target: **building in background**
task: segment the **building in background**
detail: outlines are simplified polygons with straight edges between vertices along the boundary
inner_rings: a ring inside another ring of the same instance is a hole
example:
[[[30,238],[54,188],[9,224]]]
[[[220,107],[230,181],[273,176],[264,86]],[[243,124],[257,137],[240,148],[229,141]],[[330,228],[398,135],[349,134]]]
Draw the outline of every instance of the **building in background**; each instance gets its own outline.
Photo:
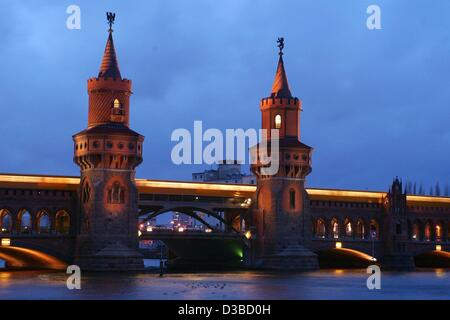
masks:
[[[242,172],[242,165],[236,160],[225,160],[218,164],[217,169],[212,169],[206,170],[202,172],[192,174],[192,181],[209,182],[214,182],[236,184],[256,184],[256,177],[251,174],[247,174]]]
[[[247,173],[242,172],[242,164],[235,160],[224,160],[218,164],[216,169],[212,169],[206,170],[202,172],[192,173],[192,180],[196,182],[202,182],[238,184],[247,184],[256,185],[256,178],[253,174]],[[198,213],[202,218],[216,230],[224,230],[224,226],[223,223],[211,216],[205,213]],[[223,213],[218,213],[221,214],[223,218]],[[202,228],[206,228],[204,225]]]
[[[174,230],[179,230],[181,227],[181,230],[201,230],[202,228],[202,224],[190,216],[187,215],[182,213],[177,212],[173,212],[172,217],[172,219],[170,223],[172,228],[176,229]]]

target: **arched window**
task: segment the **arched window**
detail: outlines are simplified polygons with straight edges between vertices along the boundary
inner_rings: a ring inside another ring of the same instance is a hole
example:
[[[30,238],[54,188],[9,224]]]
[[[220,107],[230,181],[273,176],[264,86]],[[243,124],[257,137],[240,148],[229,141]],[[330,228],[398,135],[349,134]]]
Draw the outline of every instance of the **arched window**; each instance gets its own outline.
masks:
[[[42,211],[38,213],[37,218],[37,228],[38,233],[49,233],[50,231],[50,220],[49,216],[46,211]]]
[[[339,238],[339,224],[337,220],[337,219],[334,218],[331,222],[331,225],[332,237],[335,239]]]
[[[116,181],[115,183],[114,181],[112,188],[108,190],[108,197],[107,202],[113,204],[121,204],[125,202],[124,199],[125,198],[124,191],[125,191],[123,187],[121,187],[120,183]]]
[[[431,235],[432,231],[431,224],[430,222],[427,222],[425,226],[424,233],[424,240],[427,241],[431,241]]]
[[[117,99],[115,99],[113,105],[113,114],[116,115],[122,115],[124,114],[123,107],[119,100]]]
[[[439,222],[437,225],[436,223],[435,230],[435,241],[442,241],[442,226]]]
[[[280,129],[281,128],[282,122],[281,115],[277,114],[275,117],[275,127],[276,129]]]
[[[316,220],[315,233],[316,237],[321,238],[325,238],[326,236],[326,229],[325,224],[323,219],[318,219]]]
[[[364,221],[361,219],[360,218],[357,222],[357,226],[356,233],[357,238],[361,239],[365,239],[365,228]]]
[[[295,190],[291,189],[289,192],[289,203],[290,209],[295,209],[296,207],[296,194]]]
[[[55,220],[55,231],[59,234],[68,234],[70,230],[70,215],[65,211],[61,210],[56,213]]]
[[[4,209],[2,210],[0,210],[0,228],[1,233],[10,233],[12,228],[12,217],[8,210]]]
[[[376,220],[372,219],[370,222],[370,238],[373,239],[379,239],[379,226]]]
[[[420,239],[420,226],[418,222],[415,222],[412,227],[412,231],[411,238],[413,241],[419,241]]]
[[[32,219],[31,215],[28,211],[24,210],[20,212],[19,217],[19,231],[22,233],[31,233],[32,227]]]
[[[86,181],[82,190],[82,202],[85,203],[89,202],[91,193],[91,189],[89,183],[87,182]]]
[[[344,223],[345,231],[345,236],[348,237],[352,237],[353,233],[351,221],[348,219],[346,219]]]

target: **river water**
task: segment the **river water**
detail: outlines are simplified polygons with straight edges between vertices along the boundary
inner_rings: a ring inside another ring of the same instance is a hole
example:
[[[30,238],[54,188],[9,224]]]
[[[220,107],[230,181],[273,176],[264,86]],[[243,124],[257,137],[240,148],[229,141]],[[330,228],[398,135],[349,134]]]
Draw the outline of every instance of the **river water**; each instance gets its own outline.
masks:
[[[125,274],[121,273],[82,274],[81,290],[69,290],[66,286],[67,275],[63,272],[37,271],[0,271],[0,299],[203,299],[364,299],[450,299],[450,269],[427,269],[402,273],[382,272],[381,290],[369,290],[366,285],[367,275],[365,269],[353,270],[326,270],[304,273],[288,273],[278,274],[263,272],[245,271],[189,274],[185,273],[167,274],[162,277],[154,273]]]

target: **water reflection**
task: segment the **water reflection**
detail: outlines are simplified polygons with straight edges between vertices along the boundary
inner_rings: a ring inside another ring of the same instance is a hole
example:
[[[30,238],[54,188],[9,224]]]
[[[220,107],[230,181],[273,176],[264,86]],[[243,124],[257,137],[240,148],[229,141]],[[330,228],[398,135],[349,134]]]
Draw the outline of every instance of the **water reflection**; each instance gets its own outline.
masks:
[[[437,268],[435,271],[436,276],[439,278],[445,278],[447,275],[447,273],[445,269],[441,268]]]
[[[0,299],[7,299],[366,299],[450,299],[450,282],[447,278],[448,269],[426,269],[405,273],[386,272],[382,273],[382,290],[368,290],[366,286],[367,275],[365,269],[336,269],[302,273],[275,273],[246,271],[236,272],[167,274],[162,278],[156,273],[137,273],[133,274],[115,273],[82,273],[81,290],[68,290],[66,286],[67,275],[63,272],[35,271],[0,271]]]

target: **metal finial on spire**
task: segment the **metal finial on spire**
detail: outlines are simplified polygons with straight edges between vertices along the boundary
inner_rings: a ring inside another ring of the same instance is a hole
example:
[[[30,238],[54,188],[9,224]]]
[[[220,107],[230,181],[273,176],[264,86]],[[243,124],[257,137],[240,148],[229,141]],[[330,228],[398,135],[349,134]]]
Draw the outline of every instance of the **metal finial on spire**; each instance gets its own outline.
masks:
[[[108,23],[109,25],[109,30],[107,31],[111,32],[113,31],[112,26],[114,24],[115,18],[115,13],[109,12],[106,13]]]
[[[277,45],[279,49],[279,55],[281,56],[283,55],[284,43],[284,39],[283,37],[279,37],[277,41],[278,45]]]

